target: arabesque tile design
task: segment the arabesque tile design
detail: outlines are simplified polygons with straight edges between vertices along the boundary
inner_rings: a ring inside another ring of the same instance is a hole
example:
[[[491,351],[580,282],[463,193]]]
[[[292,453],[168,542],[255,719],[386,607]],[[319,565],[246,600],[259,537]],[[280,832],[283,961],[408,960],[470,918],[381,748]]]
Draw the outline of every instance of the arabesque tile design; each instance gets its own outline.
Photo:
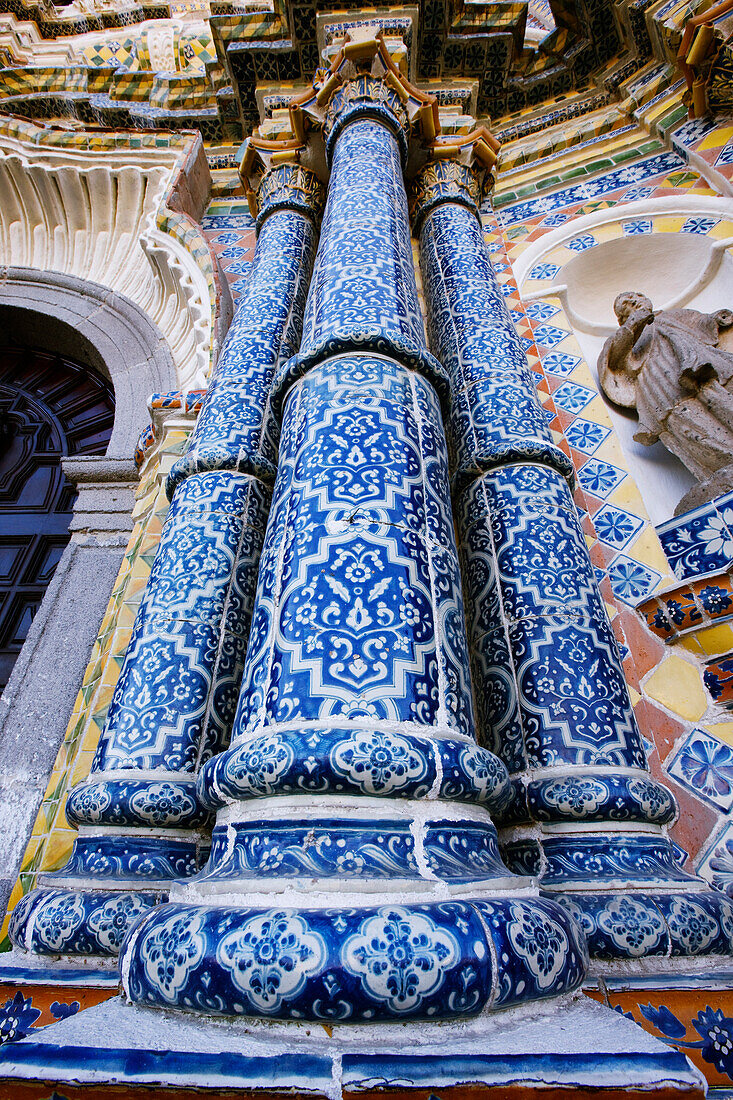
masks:
[[[426,349],[412,260],[401,157],[404,121],[398,97],[385,96],[375,78],[362,78],[335,94],[325,121],[332,176],[298,355],[275,374],[271,410],[282,422],[278,473],[265,542],[244,677],[229,749],[204,764],[197,787],[203,803],[218,812],[211,857],[204,871],[171,893],[171,902],[138,924],[123,953],[124,990],[137,1003],[278,1018],[346,1020],[459,1017],[480,1010],[545,998],[578,986],[586,967],[572,921],[556,902],[526,896],[527,884],[509,873],[499,855],[491,812],[501,811],[510,794],[507,771],[495,754],[476,744],[462,603],[439,395],[445,389],[446,371]],[[262,898],[286,878],[291,890],[288,907],[254,908],[246,902],[255,881]],[[486,900],[461,902],[459,890],[470,883]],[[217,901],[223,882],[238,903]],[[337,907],[328,883],[338,880],[341,898]],[[441,884],[450,884],[454,900],[441,900]],[[261,803],[254,823],[250,800],[255,793]]]

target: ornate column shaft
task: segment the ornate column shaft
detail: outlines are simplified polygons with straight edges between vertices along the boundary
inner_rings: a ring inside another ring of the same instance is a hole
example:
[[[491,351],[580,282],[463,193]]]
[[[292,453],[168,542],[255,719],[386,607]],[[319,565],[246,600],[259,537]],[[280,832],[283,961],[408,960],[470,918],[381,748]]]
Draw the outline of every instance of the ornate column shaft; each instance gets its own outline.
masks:
[[[572,497],[572,469],[566,456],[553,444],[518,337],[493,274],[478,215],[479,188],[470,169],[458,161],[443,161],[426,167],[414,188],[413,213],[419,227],[421,264],[430,320],[430,345],[451,376],[451,410],[447,423],[481,741],[502,758],[513,777],[514,798],[502,815],[502,851],[512,869],[538,875],[545,893],[555,895],[584,927],[592,956],[607,959],[730,953],[733,930],[732,903],[677,866],[665,827],[676,815],[672,794],[650,777],[618,653]]]
[[[344,83],[333,99],[326,119],[326,144],[332,163],[329,194],[306,312],[302,351],[277,373],[272,407],[283,416],[279,470],[261,563],[252,634],[231,748],[203,767],[199,783],[202,800],[218,810],[210,861],[202,873],[171,891],[171,901],[138,922],[121,955],[123,989],[134,1002],[275,1019],[359,1022],[416,1017],[438,1020],[548,997],[579,985],[586,959],[572,920],[553,902],[538,899],[530,881],[510,874],[499,858],[489,809],[505,804],[508,774],[493,754],[475,744],[457,556],[448,491],[447,458],[435,385],[444,386],[445,374],[426,349],[417,297],[401,162],[408,126],[398,93],[364,74]]]
[[[276,444],[266,430],[270,386],[277,363],[293,354],[299,336],[308,278],[315,251],[317,218],[323,189],[310,172],[288,164],[266,175],[261,188],[257,246],[246,294],[241,298],[187,453],[173,466],[167,485],[171,505],[89,777],[68,795],[67,820],[80,829],[69,862],[61,871],[43,876],[41,885],[16,907],[9,934],[16,945],[37,954],[116,955],[128,928],[140,914],[166,897],[171,880],[192,875],[201,865],[210,817],[195,795],[198,767],[228,744],[244,664],[260,553],[275,472]]]

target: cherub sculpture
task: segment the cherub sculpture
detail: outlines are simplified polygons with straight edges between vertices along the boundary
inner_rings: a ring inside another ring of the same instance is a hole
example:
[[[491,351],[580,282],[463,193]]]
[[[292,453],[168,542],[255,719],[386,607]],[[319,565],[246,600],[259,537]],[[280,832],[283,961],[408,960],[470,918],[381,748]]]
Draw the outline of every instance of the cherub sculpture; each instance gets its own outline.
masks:
[[[676,515],[733,489],[733,355],[719,346],[720,332],[733,326],[733,311],[723,309],[709,315],[691,309],[663,310],[655,313],[650,300],[639,292],[624,291],[615,298],[614,309],[620,327],[605,343],[598,360],[600,385],[611,401],[623,407],[636,409],[640,425],[633,438],[647,446],[659,441],[683,462],[700,484],[688,492],[677,507]]]

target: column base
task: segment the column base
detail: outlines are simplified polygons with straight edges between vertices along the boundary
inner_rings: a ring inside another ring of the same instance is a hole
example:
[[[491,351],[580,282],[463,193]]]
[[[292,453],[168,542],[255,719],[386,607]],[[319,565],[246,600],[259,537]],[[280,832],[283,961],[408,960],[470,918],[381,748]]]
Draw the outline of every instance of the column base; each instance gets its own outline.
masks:
[[[540,1011],[508,1010],[498,1016],[475,1018],[462,1024],[419,1024],[333,1026],[218,1020],[178,1012],[150,1009],[112,999],[0,1050],[0,1099],[47,1100],[51,1087],[62,1090],[67,1100],[100,1096],[135,1098],[146,1096],[152,1086],[175,1098],[198,1096],[269,1098],[280,1094],[334,1100],[411,1097],[424,1100],[436,1092],[444,1100],[484,1097],[501,1100],[533,1094],[554,1100],[572,1090],[573,1100],[610,1097],[676,1100],[705,1097],[705,1081],[684,1056],[645,1033],[625,1017],[583,997],[565,997]]]

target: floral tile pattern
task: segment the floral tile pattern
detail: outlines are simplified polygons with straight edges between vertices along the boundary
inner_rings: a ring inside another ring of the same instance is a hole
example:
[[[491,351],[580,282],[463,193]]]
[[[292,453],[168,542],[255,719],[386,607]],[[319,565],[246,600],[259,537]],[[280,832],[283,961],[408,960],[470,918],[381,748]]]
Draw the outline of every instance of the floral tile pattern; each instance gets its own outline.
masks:
[[[202,220],[202,228],[220,262],[235,303],[246,287],[247,279],[240,276],[246,276],[250,269],[256,242],[255,226],[245,200],[231,201],[214,200]]]
[[[728,812],[733,804],[733,749],[702,729],[692,729],[671,760],[666,763],[666,771],[681,784],[687,787],[697,796],[711,803],[723,812]]]
[[[565,430],[565,437],[574,449],[590,455],[594,454],[610,434],[609,429],[591,421],[587,421],[577,416],[570,426]]]
[[[591,402],[596,395],[592,389],[574,382],[565,382],[553,392],[553,400],[556,405],[571,413],[579,413]]]
[[[637,602],[650,594],[659,583],[660,575],[654,571],[631,558],[620,554],[614,560],[608,571],[608,575],[613,591],[619,599],[628,604],[634,606]]]
[[[624,222],[622,228],[625,236],[648,233],[652,233],[652,223],[650,219],[636,219],[632,221]]]
[[[616,507],[610,505],[606,505],[594,514],[593,523],[596,533],[601,541],[614,548],[620,550],[624,549],[639,531],[644,523],[642,519]]]
[[[659,538],[675,575],[682,579],[720,570],[733,563],[733,493],[719,498],[714,502],[674,518],[658,527]]]

